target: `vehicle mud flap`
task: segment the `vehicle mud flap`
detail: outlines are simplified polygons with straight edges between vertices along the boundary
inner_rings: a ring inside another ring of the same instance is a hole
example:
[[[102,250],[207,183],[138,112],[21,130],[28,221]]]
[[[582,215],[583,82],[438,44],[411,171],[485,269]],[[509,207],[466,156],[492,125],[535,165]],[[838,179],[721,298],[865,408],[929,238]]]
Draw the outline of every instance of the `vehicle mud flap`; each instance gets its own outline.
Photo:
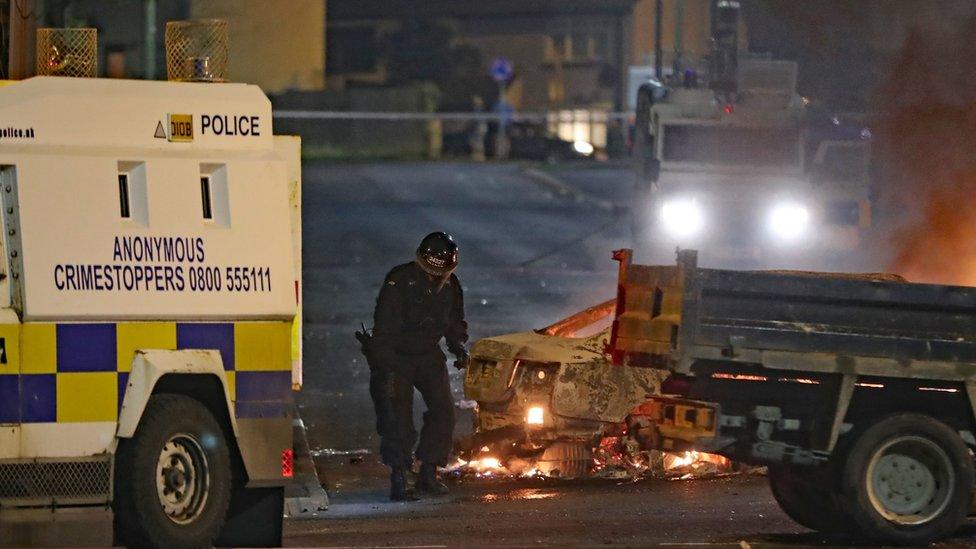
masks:
[[[312,519],[319,518],[328,509],[330,502],[328,495],[319,479],[307,440],[304,422],[299,416],[299,412],[296,405],[294,412],[293,430],[294,464],[294,479],[285,487],[284,500],[284,515],[290,519]]]

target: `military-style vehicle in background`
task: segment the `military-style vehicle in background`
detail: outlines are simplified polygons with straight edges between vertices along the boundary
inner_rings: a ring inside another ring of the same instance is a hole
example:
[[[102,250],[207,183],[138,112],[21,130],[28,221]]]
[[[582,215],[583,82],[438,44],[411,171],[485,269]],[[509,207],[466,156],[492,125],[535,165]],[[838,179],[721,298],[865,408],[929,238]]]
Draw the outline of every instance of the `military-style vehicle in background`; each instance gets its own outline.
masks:
[[[769,465],[770,488],[783,510],[798,523],[821,532],[856,532],[877,543],[924,544],[954,532],[969,512],[973,492],[976,407],[976,288],[907,283],[894,275],[861,275],[780,271],[735,271],[698,268],[696,251],[679,251],[677,265],[651,266],[631,264],[631,250],[619,250],[614,257],[620,261],[617,306],[607,350],[618,367],[672,372],[662,385],[664,396],[653,396],[627,417],[628,429],[644,447],[668,450],[693,449],[720,454],[740,462]]]
[[[637,106],[635,144],[640,199],[634,213],[634,233],[640,254],[649,253],[656,259],[668,256],[677,247],[698,247],[707,261],[752,266],[828,258],[857,250],[864,230],[871,224],[870,188],[867,168],[870,154],[869,132],[845,138],[811,131],[805,100],[795,93],[796,63],[784,61],[754,60],[739,62],[737,94],[723,98],[708,88],[671,88],[652,82],[640,88]]]
[[[871,224],[870,188],[866,170],[870,149],[869,132],[841,138],[813,130],[807,99],[798,95],[796,87],[798,68],[796,62],[739,57],[735,26],[738,19],[738,3],[729,3],[713,23],[714,46],[707,78],[689,69],[680,81],[652,79],[637,89],[633,156],[636,164],[638,193],[632,225],[638,256],[666,262],[676,247],[699,249],[705,262],[724,265],[765,266],[849,258],[861,243],[863,230]]]

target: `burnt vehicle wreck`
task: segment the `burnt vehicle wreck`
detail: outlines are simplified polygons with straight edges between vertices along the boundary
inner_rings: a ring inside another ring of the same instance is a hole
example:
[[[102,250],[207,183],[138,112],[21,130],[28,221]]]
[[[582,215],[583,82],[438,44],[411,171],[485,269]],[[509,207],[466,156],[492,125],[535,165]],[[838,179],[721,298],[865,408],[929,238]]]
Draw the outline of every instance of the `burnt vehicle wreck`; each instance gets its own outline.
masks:
[[[617,301],[611,299],[540,330],[487,338],[476,342],[471,351],[471,362],[464,381],[465,396],[479,404],[474,436],[464,443],[467,457],[479,454],[489,455],[515,473],[538,472],[545,475],[566,478],[584,477],[592,471],[593,451],[605,437],[622,437],[626,432],[625,421],[632,410],[660,391],[660,383],[668,374],[652,369],[613,365],[605,351],[610,332],[609,322]]]

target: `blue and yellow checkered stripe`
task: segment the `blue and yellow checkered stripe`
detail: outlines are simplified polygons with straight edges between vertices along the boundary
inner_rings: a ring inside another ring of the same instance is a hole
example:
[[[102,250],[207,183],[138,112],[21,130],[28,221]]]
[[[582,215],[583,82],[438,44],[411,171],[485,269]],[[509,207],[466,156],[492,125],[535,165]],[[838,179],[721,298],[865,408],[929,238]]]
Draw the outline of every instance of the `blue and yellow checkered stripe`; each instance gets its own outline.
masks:
[[[220,351],[236,415],[240,418],[279,417],[291,399],[291,322],[190,323],[133,322],[129,323],[33,323],[0,325],[0,337],[4,338],[6,356],[0,365],[0,423],[92,422],[117,420],[135,353],[139,349],[211,349]]]

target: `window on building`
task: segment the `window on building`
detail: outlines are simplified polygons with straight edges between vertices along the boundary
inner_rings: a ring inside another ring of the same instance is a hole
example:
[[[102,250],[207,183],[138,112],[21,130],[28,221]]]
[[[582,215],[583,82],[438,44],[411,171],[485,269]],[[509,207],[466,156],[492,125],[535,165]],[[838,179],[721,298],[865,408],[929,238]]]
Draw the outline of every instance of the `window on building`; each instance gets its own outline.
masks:
[[[549,77],[547,84],[548,85],[547,94],[549,102],[558,104],[565,100],[565,90],[562,78],[558,76],[554,75]]]
[[[609,41],[607,33],[599,32],[593,34],[591,39],[592,41],[592,55],[597,59],[603,59],[607,58],[609,48],[608,45]]]
[[[572,33],[571,40],[572,45],[571,50],[571,58],[575,60],[584,60],[590,58],[589,41],[590,43],[589,36],[586,32],[581,32],[577,31]]]
[[[329,29],[326,35],[326,70],[328,74],[370,73],[376,70],[378,49],[375,33],[373,27],[336,27]]]
[[[585,61],[604,60],[609,56],[609,33],[605,31],[593,30],[583,26],[574,24],[572,29],[564,24],[550,31],[548,38],[548,49],[546,57],[551,62],[558,58],[564,61],[571,61],[580,62]]]
[[[557,33],[549,36],[549,50],[547,53],[547,57],[550,61],[554,61],[558,59],[563,60],[568,59],[569,55],[568,48],[569,44],[567,34]]]

